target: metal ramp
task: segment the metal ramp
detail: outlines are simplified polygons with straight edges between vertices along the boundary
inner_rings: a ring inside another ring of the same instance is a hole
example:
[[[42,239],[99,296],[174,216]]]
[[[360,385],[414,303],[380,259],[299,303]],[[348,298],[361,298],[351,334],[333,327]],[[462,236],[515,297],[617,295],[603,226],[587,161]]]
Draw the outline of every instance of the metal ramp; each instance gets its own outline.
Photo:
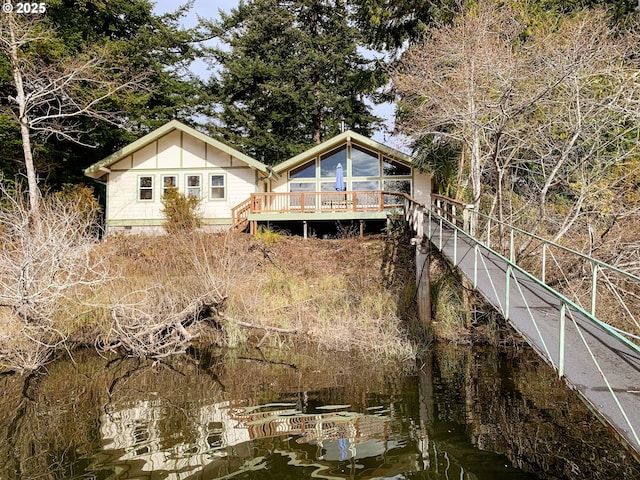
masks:
[[[443,209],[441,204],[427,208],[406,198],[405,203],[405,217],[420,237],[428,240],[472,283],[474,287],[566,381],[569,386],[577,390],[598,417],[612,427],[636,455],[640,455],[640,348],[614,328],[601,321],[592,312],[596,311],[595,293],[591,294],[591,313],[574,301],[545,284],[542,280],[515,263],[514,256],[513,230],[504,255],[489,247],[491,240],[480,241],[469,233],[469,215],[456,203],[457,212]],[[594,293],[599,268],[604,268],[593,263],[593,279]],[[543,258],[541,277],[545,277],[545,262]],[[632,279],[640,282],[640,278],[626,275]],[[542,246],[542,257],[548,254]]]

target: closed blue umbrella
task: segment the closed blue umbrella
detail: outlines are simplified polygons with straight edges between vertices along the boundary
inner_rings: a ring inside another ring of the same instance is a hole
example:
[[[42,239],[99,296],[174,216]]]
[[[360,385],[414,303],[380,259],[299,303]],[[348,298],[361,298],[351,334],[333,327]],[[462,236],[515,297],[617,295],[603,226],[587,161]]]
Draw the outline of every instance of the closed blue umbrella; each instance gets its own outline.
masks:
[[[346,186],[343,175],[343,169],[341,163],[338,163],[337,167],[336,168],[336,178],[335,189],[338,191],[344,191],[346,190]]]

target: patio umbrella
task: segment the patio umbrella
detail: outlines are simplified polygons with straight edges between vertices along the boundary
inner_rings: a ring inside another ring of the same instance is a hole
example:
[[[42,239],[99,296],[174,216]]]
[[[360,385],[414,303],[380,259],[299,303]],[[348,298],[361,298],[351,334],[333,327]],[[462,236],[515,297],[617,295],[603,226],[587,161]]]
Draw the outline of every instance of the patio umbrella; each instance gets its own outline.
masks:
[[[341,163],[338,163],[337,167],[336,168],[336,178],[335,189],[338,191],[344,191],[346,190],[346,186],[343,175],[343,169]]]

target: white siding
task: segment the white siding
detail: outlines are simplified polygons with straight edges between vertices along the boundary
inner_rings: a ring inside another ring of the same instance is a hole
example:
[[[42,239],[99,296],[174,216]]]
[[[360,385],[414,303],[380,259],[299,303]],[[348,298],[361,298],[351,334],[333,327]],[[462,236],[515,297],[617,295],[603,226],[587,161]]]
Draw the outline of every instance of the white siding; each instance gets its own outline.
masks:
[[[204,220],[230,222],[232,208],[246,199],[256,191],[256,173],[254,169],[237,159],[232,162],[229,154],[221,151],[200,140],[178,131],[173,131],[137,151],[120,161],[112,167],[112,173],[108,175],[107,222],[116,230],[125,225],[133,225],[136,230],[161,224],[164,218],[161,213],[162,179],[164,175],[177,175],[178,190],[186,194],[186,181],[188,175],[199,175],[201,179],[201,210]],[[210,174],[225,175],[225,199],[209,199]],[[153,180],[153,199],[148,201],[142,201],[138,199],[139,180],[140,176],[151,176]]]
[[[112,171],[113,170],[123,170],[132,168],[132,157],[130,154],[110,167]]]
[[[185,168],[203,168],[207,165],[205,161],[206,155],[206,146],[205,142],[185,134],[183,136],[183,153],[182,166]]]
[[[133,169],[145,169],[156,168],[156,150],[157,146],[156,141],[150,144],[133,153]]]
[[[207,145],[207,167],[230,167],[232,163],[230,155],[210,145]],[[236,159],[235,165],[242,165],[243,163]]]
[[[171,132],[157,140],[157,167],[162,169],[169,168],[179,168],[181,159],[180,138],[181,132],[176,130]]]
[[[431,184],[431,175],[422,172],[414,171],[413,190],[413,197],[416,201],[425,205],[426,206],[430,206]]]
[[[288,172],[283,172],[283,173],[278,180],[273,180],[271,186],[272,192],[279,193],[284,193],[288,191]]]

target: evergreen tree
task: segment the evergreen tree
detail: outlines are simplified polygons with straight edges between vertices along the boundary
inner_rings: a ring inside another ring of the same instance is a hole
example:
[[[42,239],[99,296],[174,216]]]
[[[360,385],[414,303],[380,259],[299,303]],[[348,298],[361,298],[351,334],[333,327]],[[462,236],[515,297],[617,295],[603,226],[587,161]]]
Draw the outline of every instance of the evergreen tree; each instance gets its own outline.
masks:
[[[394,54],[406,47],[407,43],[412,44],[422,39],[429,26],[438,21],[451,21],[458,9],[460,4],[459,0],[352,0],[354,7],[354,17],[358,27],[365,37],[368,44],[373,48]]]
[[[45,177],[49,184],[58,185],[71,181],[82,181],[82,169],[174,117],[184,119],[192,115],[194,104],[201,98],[199,84],[186,69],[197,54],[194,47],[195,33],[180,27],[180,20],[190,5],[178,8],[176,12],[160,16],[153,15],[152,4],[147,0],[111,0],[107,2],[96,2],[92,0],[50,0],[46,6],[46,12],[37,18],[48,33],[47,42],[37,41],[28,46],[30,55],[37,55],[39,64],[53,66],[78,58],[99,47],[112,55],[111,63],[128,72],[144,72],[144,85],[142,90],[118,93],[101,102],[101,108],[112,113],[110,121],[80,116],[71,119],[74,129],[73,138],[48,133],[31,135],[34,162],[40,177]],[[0,166],[5,178],[11,180],[23,169],[20,138],[9,98],[15,95],[11,69],[7,57],[0,57],[0,137],[12,141],[3,141],[5,147],[0,154]],[[88,85],[86,95],[90,95]]]
[[[380,79],[375,70],[375,60],[364,58],[358,51],[359,33],[349,24],[347,8],[343,0],[251,0],[242,3],[228,15],[222,14],[220,21],[209,25],[214,35],[225,45],[210,50],[212,65],[220,70],[210,80],[210,92],[215,100],[213,109],[206,113],[215,118],[214,133],[249,154],[271,165],[284,160],[338,133],[343,118],[347,127],[369,136],[379,120],[371,112],[366,100],[376,89]]]

